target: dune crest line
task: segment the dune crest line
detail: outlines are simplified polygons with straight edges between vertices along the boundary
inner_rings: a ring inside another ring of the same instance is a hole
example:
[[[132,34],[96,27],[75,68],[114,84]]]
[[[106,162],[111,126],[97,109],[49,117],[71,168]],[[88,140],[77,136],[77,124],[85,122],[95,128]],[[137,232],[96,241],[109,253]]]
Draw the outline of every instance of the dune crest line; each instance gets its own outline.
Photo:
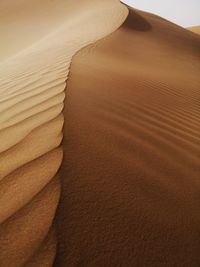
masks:
[[[56,217],[58,244],[55,267],[81,266],[88,267],[195,267],[200,266],[199,250],[200,246],[200,213],[198,208],[200,204],[200,106],[199,77],[200,63],[200,37],[183,28],[153,14],[129,8],[129,15],[121,27],[112,34],[88,46],[77,53],[73,59],[67,84],[68,92],[63,113],[65,118],[63,148],[65,155],[59,172],[62,178],[62,193]]]
[[[11,53],[0,62],[0,266],[12,267],[31,266],[52,266],[56,251],[56,239],[53,222],[61,191],[59,178],[56,174],[62,161],[62,150],[61,146],[64,118],[62,114],[65,96],[64,92],[71,62],[73,55],[82,48],[108,35],[117,29],[124,21],[128,14],[128,9],[116,0],[102,1],[80,1],[80,5],[71,1],[55,1],[59,9],[70,6],[73,11],[71,16],[62,19],[58,17],[58,22],[50,31],[49,27],[46,35],[40,36],[31,44],[25,39],[24,44],[16,43],[18,50],[15,54]],[[26,19],[25,11],[30,12],[30,8],[22,0],[15,8],[25,15],[21,19]],[[41,6],[41,18],[49,8],[43,7],[43,3],[37,3],[39,11]],[[1,3],[1,10],[8,7],[10,1]],[[40,26],[40,22],[38,18],[38,31]],[[8,26],[12,23],[5,20]]]

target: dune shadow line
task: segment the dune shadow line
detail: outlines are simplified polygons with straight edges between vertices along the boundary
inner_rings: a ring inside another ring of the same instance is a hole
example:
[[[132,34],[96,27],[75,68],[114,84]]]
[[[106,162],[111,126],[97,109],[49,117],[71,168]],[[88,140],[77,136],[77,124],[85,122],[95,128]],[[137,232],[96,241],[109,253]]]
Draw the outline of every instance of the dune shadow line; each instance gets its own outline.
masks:
[[[142,16],[138,14],[136,10],[129,7],[129,14],[125,22],[124,21],[124,25],[128,28],[132,30],[139,31],[150,31],[152,28],[151,24],[143,17]]]

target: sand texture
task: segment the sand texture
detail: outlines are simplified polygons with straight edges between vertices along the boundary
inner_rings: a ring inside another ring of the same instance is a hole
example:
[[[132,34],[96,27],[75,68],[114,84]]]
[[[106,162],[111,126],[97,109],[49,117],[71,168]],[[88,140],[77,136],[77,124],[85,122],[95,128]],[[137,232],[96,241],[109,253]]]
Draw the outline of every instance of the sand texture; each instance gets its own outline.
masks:
[[[1,33],[0,66],[0,267],[200,267],[200,261],[200,113],[200,75],[200,36],[154,15],[133,9],[129,9],[117,0],[63,0],[25,1],[2,0],[0,4],[0,29]]]
[[[105,1],[33,1],[13,1],[9,0],[0,2],[1,17],[0,22],[1,37],[0,68],[0,267],[19,267],[24,266],[47,267],[52,266],[56,252],[56,236],[53,222],[60,195],[60,178],[56,174],[61,164],[63,152],[60,145],[63,137],[62,130],[64,119],[62,112],[64,103],[66,82],[72,57],[81,48],[106,36],[117,29],[124,21],[128,14],[128,9],[115,0]]]
[[[125,24],[114,33],[79,52],[73,59],[67,89],[64,114],[65,118],[64,135],[64,158],[60,174],[62,178],[62,193],[57,217],[59,246],[55,266],[114,267],[196,267],[200,266],[200,140],[200,86],[200,37],[188,31],[154,15],[131,9]]]

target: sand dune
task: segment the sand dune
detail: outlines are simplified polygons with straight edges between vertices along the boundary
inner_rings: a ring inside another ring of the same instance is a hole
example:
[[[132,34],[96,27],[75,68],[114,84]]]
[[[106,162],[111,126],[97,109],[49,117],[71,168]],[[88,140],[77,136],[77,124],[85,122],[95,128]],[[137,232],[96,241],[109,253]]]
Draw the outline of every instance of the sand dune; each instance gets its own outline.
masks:
[[[51,182],[22,209],[17,212],[11,217],[1,225],[0,234],[0,247],[1,251],[0,258],[1,266],[23,266],[30,257],[32,257],[33,253],[38,250],[38,248],[46,237],[50,228],[52,224],[60,193],[60,182],[58,178],[54,178]]]
[[[200,203],[200,185],[199,181],[200,169],[200,130],[199,101],[200,37],[157,16],[133,9],[129,9],[115,0],[88,0],[80,1],[68,0],[20,1],[4,0],[0,2],[0,27],[2,40],[1,45],[0,60],[0,267],[71,267],[75,266],[96,267],[145,267],[149,266],[156,267],[196,267],[200,265],[199,248],[200,218],[198,210]]]
[[[195,33],[200,34],[200,26],[192,26],[194,27],[189,27],[188,29]]]
[[[108,266],[139,267],[161,267],[165,266],[196,267],[200,265],[199,249],[200,217],[199,209],[200,201],[200,108],[199,104],[200,38],[186,30],[152,14],[130,9],[128,18],[120,28],[109,36],[82,50],[73,58],[65,101],[64,158],[60,174],[62,178],[62,194],[57,217],[59,242],[55,266],[74,266],[101,267]]]
[[[60,146],[63,137],[62,130],[64,119],[62,113],[64,103],[66,82],[72,57],[81,48],[106,36],[116,30],[126,18],[128,13],[127,8],[115,0],[105,1],[53,1],[35,1],[31,2],[23,0],[13,2],[9,0],[0,2],[0,28],[1,32],[0,71],[0,207],[0,267],[37,266],[52,266],[56,252],[56,239],[53,222],[60,193],[60,185],[59,178],[55,176],[60,166],[62,159],[62,150]]]

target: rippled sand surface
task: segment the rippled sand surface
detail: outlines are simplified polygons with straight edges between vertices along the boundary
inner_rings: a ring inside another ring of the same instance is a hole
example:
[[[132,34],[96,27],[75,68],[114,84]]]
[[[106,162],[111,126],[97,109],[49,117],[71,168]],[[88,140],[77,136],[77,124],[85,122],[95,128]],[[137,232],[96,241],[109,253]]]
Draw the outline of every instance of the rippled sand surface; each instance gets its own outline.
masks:
[[[106,36],[116,30],[124,21],[128,14],[128,9],[115,0],[105,1],[48,1],[13,1],[9,0],[0,2],[1,17],[0,22],[1,35],[0,70],[0,267],[40,266],[45,267],[52,266],[56,252],[56,246],[57,240],[53,221],[60,196],[60,179],[56,174],[62,161],[63,153],[61,146],[63,135],[62,131],[64,120],[62,112],[64,104],[66,82],[72,57],[81,48]]]
[[[106,266],[139,267],[173,267],[196,267],[200,265],[199,249],[200,245],[200,214],[199,210],[200,202],[200,93],[199,89],[200,79],[200,40],[199,36],[151,14],[132,9],[123,25],[114,33],[79,52],[73,59],[70,75],[67,85],[64,114],[65,118],[64,137],[64,160],[61,168],[62,186],[61,199],[57,218],[59,243],[56,266],[73,266],[102,267]]]
[[[200,61],[200,37],[157,16],[137,10],[128,8],[115,0],[61,0],[49,1],[3,0],[0,4],[0,28],[2,37],[0,56],[0,267],[177,267],[199,267],[200,229],[200,104],[199,79]]]

